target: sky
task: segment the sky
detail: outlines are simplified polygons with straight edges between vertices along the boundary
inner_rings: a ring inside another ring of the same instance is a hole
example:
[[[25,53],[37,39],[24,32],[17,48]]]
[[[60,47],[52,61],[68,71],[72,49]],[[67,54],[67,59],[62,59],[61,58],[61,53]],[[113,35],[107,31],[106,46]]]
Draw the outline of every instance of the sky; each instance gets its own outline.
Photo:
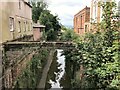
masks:
[[[60,24],[61,23],[66,26],[73,26],[73,21],[74,15],[87,6],[90,7],[91,1],[92,0],[47,0],[48,4],[48,8],[51,12],[52,14],[56,15],[57,14],[60,20]]]

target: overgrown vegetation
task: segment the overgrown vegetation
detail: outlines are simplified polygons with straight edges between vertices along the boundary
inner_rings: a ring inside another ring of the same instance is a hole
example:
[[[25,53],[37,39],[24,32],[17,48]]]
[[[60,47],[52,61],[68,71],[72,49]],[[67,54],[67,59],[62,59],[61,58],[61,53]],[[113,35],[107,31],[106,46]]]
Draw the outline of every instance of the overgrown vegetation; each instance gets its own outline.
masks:
[[[76,34],[72,29],[64,27],[62,27],[62,33],[60,39],[62,41],[74,41],[77,42],[75,41],[79,42],[80,40],[79,35]]]
[[[94,34],[90,33],[85,34],[85,36],[79,41],[74,40],[76,44],[76,49],[70,50],[65,50],[63,54],[66,56],[66,60],[69,60],[71,63],[71,75],[73,75],[72,82],[72,87],[75,88],[80,88],[86,90],[87,88],[87,90],[91,88],[94,89],[109,89],[116,90],[120,89],[120,33],[119,28],[120,28],[118,20],[113,20],[113,17],[115,17],[115,14],[113,13],[115,5],[115,3],[113,2],[107,2],[105,3],[101,3],[101,5],[103,8],[103,20],[101,24],[101,28],[95,33]],[[67,35],[63,35],[66,36],[66,41],[67,39],[68,41],[67,37],[71,36],[70,35],[69,32]],[[71,35],[73,39],[74,36]]]
[[[28,64],[26,68],[23,72],[18,78],[15,86],[15,89],[24,88],[30,88],[35,89],[37,86],[40,80],[42,73],[42,71],[45,65],[48,58],[47,58],[49,54],[49,50],[45,49],[44,50],[42,49],[40,50],[34,55],[32,59]]]

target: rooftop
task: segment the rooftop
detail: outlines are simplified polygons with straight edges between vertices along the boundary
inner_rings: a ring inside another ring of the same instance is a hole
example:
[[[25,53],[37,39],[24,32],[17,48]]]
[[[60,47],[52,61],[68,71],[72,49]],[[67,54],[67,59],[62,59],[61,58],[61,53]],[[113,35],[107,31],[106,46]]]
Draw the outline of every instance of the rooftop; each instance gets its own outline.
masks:
[[[87,6],[81,10],[76,14],[73,16],[76,16],[83,11],[89,9],[90,11],[90,7],[87,7]]]
[[[23,0],[24,3],[28,5],[28,6],[32,8],[32,7],[31,3],[25,0]]]
[[[39,23],[34,23],[33,26],[33,28],[45,28],[45,26],[43,25],[37,24]]]

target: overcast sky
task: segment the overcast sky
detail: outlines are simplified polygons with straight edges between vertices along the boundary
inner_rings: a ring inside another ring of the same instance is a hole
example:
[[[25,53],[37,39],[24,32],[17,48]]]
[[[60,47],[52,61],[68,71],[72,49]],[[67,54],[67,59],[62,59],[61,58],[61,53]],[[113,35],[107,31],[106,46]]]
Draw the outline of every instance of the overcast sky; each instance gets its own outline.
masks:
[[[73,26],[73,19],[74,15],[82,9],[87,6],[91,6],[90,5],[91,0],[47,0],[48,4],[48,9],[50,10],[52,14],[57,14],[60,19],[60,22],[64,25]]]

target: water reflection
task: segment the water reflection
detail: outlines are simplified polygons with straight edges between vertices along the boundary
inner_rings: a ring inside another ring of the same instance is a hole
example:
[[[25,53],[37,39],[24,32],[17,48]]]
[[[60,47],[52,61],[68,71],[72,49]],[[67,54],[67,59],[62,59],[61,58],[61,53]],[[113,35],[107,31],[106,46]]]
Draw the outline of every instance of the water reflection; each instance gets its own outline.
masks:
[[[66,66],[65,65],[65,56],[61,56],[63,50],[61,50],[57,49],[56,53],[54,55],[54,59],[50,68],[47,79],[46,83],[46,87],[47,89],[56,88],[68,88],[70,85],[70,81],[68,77],[67,78],[67,74],[65,70]]]

